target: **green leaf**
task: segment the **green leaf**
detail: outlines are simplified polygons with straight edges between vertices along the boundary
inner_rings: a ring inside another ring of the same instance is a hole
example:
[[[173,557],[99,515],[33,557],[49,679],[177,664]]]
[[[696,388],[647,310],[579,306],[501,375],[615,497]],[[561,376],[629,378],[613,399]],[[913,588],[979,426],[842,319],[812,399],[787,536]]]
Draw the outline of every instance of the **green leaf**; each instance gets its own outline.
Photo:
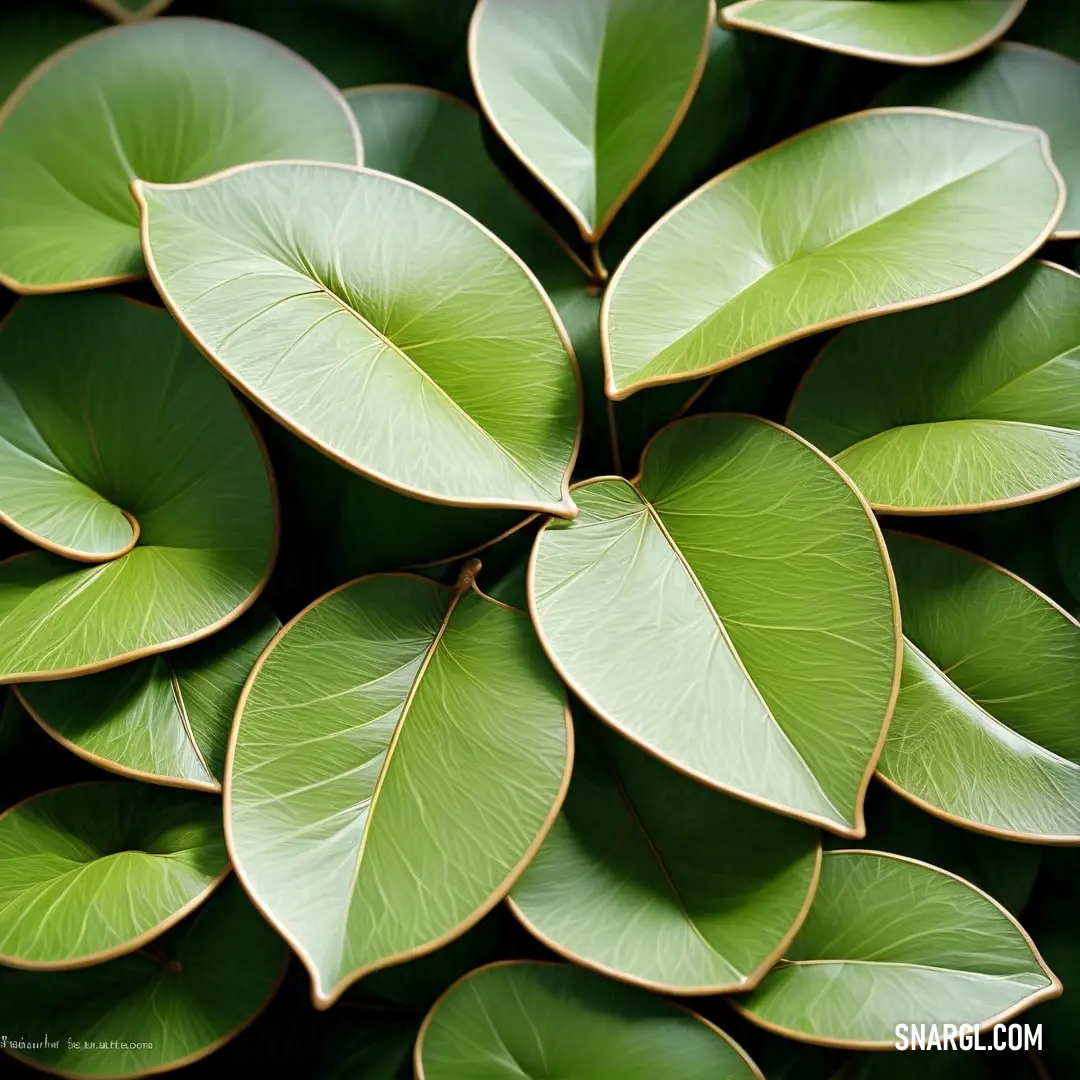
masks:
[[[555,1075],[602,1080],[762,1080],[762,1074],[739,1046],[711,1023],[671,1002],[571,965],[511,961],[480,968],[456,983],[428,1014],[421,1029],[416,1048],[416,1080],[544,1080]]]
[[[0,1007],[7,1025],[29,1042],[50,1041],[50,1046],[7,1051],[37,1068],[68,1077],[142,1077],[198,1061],[232,1039],[259,1014],[275,994],[288,960],[285,946],[250,905],[236,881],[227,881],[206,905],[147,949],[80,971],[30,972],[0,968]]]
[[[295,561],[316,588],[298,592],[305,605],[311,597],[352,578],[379,572],[444,563],[479,551],[524,525],[527,520],[520,511],[479,509],[443,505],[412,498],[369,480],[341,466],[277,424],[267,424],[266,431],[278,481],[285,520],[285,546],[294,545]]]
[[[572,737],[563,689],[548,667],[525,614],[493,602],[474,589],[471,563],[454,589],[409,574],[365,578],[326,595],[289,624],[252,672],[234,725],[225,788],[227,838],[235,867],[258,906],[296,950],[312,976],[315,1006],[326,1009],[352,983],[369,972],[433,950],[463,933],[506,894],[545,836],[559,809],[569,778]]]
[[[308,64],[271,40],[236,26],[197,19],[167,18],[92,34],[54,55],[23,82],[0,112],[0,283],[21,292],[61,291],[138,278],[145,273],[139,242],[139,214],[128,185],[138,177],[164,182],[186,181],[246,162],[293,158],[354,162],[359,156],[359,137],[352,114],[338,92]]]
[[[35,796],[0,814],[0,963],[28,969],[62,969],[92,965],[135,950],[153,940],[204,901],[229,871],[218,803],[204,795],[118,781],[73,785]]]
[[[347,467],[404,492],[444,503],[574,514],[567,487],[578,435],[578,377],[568,341],[550,302],[526,267],[496,238],[446,201],[410,183],[375,172],[309,163],[254,165],[186,186],[133,185],[143,209],[147,260],[155,283],[170,308],[203,350],[237,385],[284,425]]]
[[[790,413],[790,425],[837,461],[878,511],[902,514],[959,513],[1003,508],[1043,499],[1080,484],[1080,276],[1054,264],[1031,262],[984,290],[945,304],[848,327],[828,343],[797,393]]]
[[[51,735],[75,753],[104,768],[142,780],[207,791],[220,791],[229,732],[241,689],[258,656],[282,624],[270,613],[258,607],[214,636],[187,647],[83,678],[26,684],[16,690],[31,715]]]
[[[1080,741],[1075,720],[1080,687],[1080,623],[1025,582],[1001,568],[955,548],[897,533],[888,535],[890,556],[897,579],[906,641],[901,690],[878,769],[890,786],[928,811],[964,827],[1012,839],[1043,843],[1080,843]]]
[[[20,554],[0,564],[0,681],[15,682],[86,674],[204,638],[244,613],[262,590],[276,554],[276,514],[272,484],[262,447],[225,382],[206,364],[164,311],[111,295],[99,293],[23,300],[0,330],[0,512],[26,536],[75,543],[109,560],[89,568],[44,552]],[[127,554],[106,553],[102,529],[86,530],[78,514],[91,509],[109,523],[135,519],[139,540]]]
[[[72,8],[61,0],[33,0],[32,4],[24,8],[12,8],[0,16],[0,104],[35,67],[54,52],[78,38],[108,25],[101,17],[91,12]]]
[[[86,0],[92,5],[119,22],[127,22],[151,17],[161,13],[171,4],[173,0]]]
[[[806,915],[816,882],[821,852],[818,833],[807,826],[738,801],[688,779],[581,715],[575,718],[575,769],[568,798],[549,836],[511,894],[509,904],[528,930],[560,955],[611,976],[664,993],[715,994],[753,987],[783,952]]]
[[[1057,0],[1028,0],[1026,5],[1010,36],[1018,40],[1059,52],[1080,61],[1080,7]]]
[[[910,72],[887,89],[875,102],[882,105],[926,105],[998,120],[1027,124],[1043,129],[1050,137],[1053,160],[1076,197],[1068,201],[1051,239],[1080,238],[1080,63],[1047,50],[1008,41],[964,64],[931,71]]]
[[[827,328],[972,292],[1006,273],[1038,249],[1053,230],[1064,203],[1064,186],[1050,158],[1048,137],[1034,129],[921,108],[859,112],[806,131],[716,177],[668,213],[641,238],[614,274],[605,297],[602,319],[608,395],[620,399],[645,386],[697,377],[719,371],[784,343]]]
[[[1005,33],[1023,10],[1024,0],[838,0],[742,0],[721,9],[721,23],[731,27],[786,38],[823,49],[886,62],[915,66],[946,64],[968,57],[986,48]]]
[[[808,1042],[861,1049],[894,1049],[897,1024],[969,1024],[984,1029],[1013,1016],[1037,1002],[1061,994],[1061,984],[1044,963],[1024,930],[996,901],[958,877],[928,864],[878,852],[838,851],[824,854],[820,881],[810,912],[786,957],[751,994],[734,1003],[751,1020],[776,1033]]]
[[[578,696],[599,716],[640,746],[702,783],[850,836],[863,835],[862,800],[892,707],[899,678],[899,615],[883,542],[870,512],[845,476],[808,444],[767,421],[737,416],[700,416],[677,422],[658,435],[644,454],[642,475],[634,484],[614,477],[591,480],[574,488],[581,514],[573,523],[550,522],[539,534],[530,573],[530,607],[551,660]]]
[[[570,213],[586,241],[596,241],[672,139],[702,77],[716,8],[711,0],[548,0],[540,6],[525,0],[479,0],[470,30],[469,58],[476,94],[488,119],[507,144]]]
[[[574,263],[574,257],[535,210],[524,201],[492,160],[484,144],[482,118],[471,106],[449,95],[425,87],[375,85],[345,91],[346,98],[361,128],[366,166],[404,178],[444,197],[492,231],[512,249],[548,287],[583,283],[588,269]]]

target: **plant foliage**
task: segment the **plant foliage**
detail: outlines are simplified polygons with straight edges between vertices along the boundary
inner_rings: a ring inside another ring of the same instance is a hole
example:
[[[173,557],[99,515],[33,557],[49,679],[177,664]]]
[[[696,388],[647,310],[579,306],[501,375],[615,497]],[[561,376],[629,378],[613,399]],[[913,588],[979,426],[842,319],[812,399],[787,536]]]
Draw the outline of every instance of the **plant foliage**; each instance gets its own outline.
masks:
[[[11,0],[0,16],[0,1074],[87,1077],[294,1075],[319,1080],[1002,1080],[1066,1080],[1080,1059],[1076,909],[1080,899],[1080,367],[1080,17],[1051,0],[314,0]],[[1018,1054],[894,1055],[900,1025],[990,1031],[1020,1014],[1043,1027],[1043,1046]]]

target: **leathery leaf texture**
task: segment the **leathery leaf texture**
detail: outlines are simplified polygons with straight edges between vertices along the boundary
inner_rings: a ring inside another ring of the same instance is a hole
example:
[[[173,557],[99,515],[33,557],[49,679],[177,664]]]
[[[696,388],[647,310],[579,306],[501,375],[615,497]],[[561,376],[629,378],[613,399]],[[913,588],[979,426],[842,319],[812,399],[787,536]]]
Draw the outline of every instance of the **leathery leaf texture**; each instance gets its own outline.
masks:
[[[791,408],[790,425],[837,461],[878,511],[900,514],[952,513],[990,510],[1044,499],[1080,484],[1080,275],[1054,264],[1031,261],[986,289],[948,303],[847,327],[828,343],[804,380]]]
[[[914,66],[945,65],[976,53],[1004,34],[1021,13],[1026,0],[837,0],[742,0],[721,9],[723,25],[789,39],[827,50],[889,62]]]
[[[568,964],[513,962],[484,966],[461,979],[433,1006],[422,1027],[414,1054],[417,1080],[542,1080],[554,1076],[578,1076],[598,1080],[747,1080],[763,1080],[759,1070],[738,1045],[710,1022],[663,999]]]
[[[71,786],[31,797],[0,814],[0,964],[33,969],[60,969],[87,966],[133,951],[157,937],[205,899],[228,871],[218,806],[207,796],[121,781],[103,781]]]
[[[0,513],[25,535],[53,548],[20,554],[0,564],[0,682],[62,677],[100,670],[205,637],[242,614],[262,590],[275,556],[277,527],[272,482],[260,443],[226,383],[205,363],[166,312],[113,295],[95,294],[28,298],[19,303],[0,328]],[[81,552],[82,562],[54,554],[61,544]]]
[[[205,905],[145,949],[89,968],[59,972],[31,972],[0,968],[0,1012],[35,1048],[8,1051],[40,1069],[62,1076],[112,1078],[140,1077],[177,1068],[203,1058],[234,1037],[258,1015],[275,992],[285,972],[288,949],[253,908],[237,882],[228,879]],[[56,1031],[80,1033],[78,1038],[56,1037]]]
[[[926,105],[1006,121],[1033,125],[1046,131],[1051,140],[1052,156],[1073,196],[1069,198],[1052,238],[1080,238],[1080,62],[1044,49],[1016,42],[1005,42],[963,64],[929,71],[911,72],[897,80],[877,101],[883,105]]]
[[[288,427],[347,467],[416,496],[463,505],[521,508],[573,515],[567,484],[579,427],[578,377],[568,340],[549,301],[529,270],[501,242],[452,204],[411,183],[372,171],[308,163],[270,164],[242,168],[186,186],[137,184],[150,274],[169,307],[226,376]]]
[[[1009,572],[952,547],[898,533],[889,533],[887,542],[897,577],[906,642],[901,690],[879,767],[885,781],[929,811],[964,826],[1013,839],[1053,843],[1080,843],[1080,739],[1076,730],[1080,704],[1080,623],[1055,603]]]
[[[806,920],[783,960],[751,994],[736,1003],[747,1018],[770,1030],[801,1041],[866,1049],[894,1049],[897,1024],[964,1024],[983,1029],[1061,991],[1061,985],[1012,916],[989,896],[948,872],[914,860],[874,851],[837,851],[825,853],[818,889]]]
[[[872,516],[845,476],[813,448],[782,428],[752,417],[705,415],[677,422],[661,431],[646,450],[639,479],[598,478],[574,488],[580,516],[570,523],[551,521],[536,539],[530,574],[530,607],[547,653],[570,686],[602,719],[655,755],[698,781],[846,835],[863,835],[862,799],[895,697],[900,662],[898,612],[884,545]]]
[[[161,182],[183,182],[246,162],[299,158],[357,163],[361,145],[355,122],[342,96],[314,68],[276,42],[241,27],[199,19],[168,18],[104,31],[79,40],[42,63],[13,93],[0,113],[0,284],[25,292],[79,289],[140,276],[145,272],[138,236],[139,214],[128,187],[137,178]]]
[[[601,972],[663,992],[689,994],[730,992],[755,986],[793,936],[808,908],[816,882],[820,857],[819,834],[808,825],[772,814],[692,781],[585,716],[575,716],[575,768],[569,796],[549,836],[509,897],[512,910],[529,930],[560,954]]]
[[[715,9],[713,0],[551,0],[539,5],[523,0],[480,0],[474,12],[469,41],[469,57],[474,86],[482,108],[501,137],[569,212],[586,240],[597,240],[675,133],[702,76]]]
[[[967,293],[999,277],[1031,255],[1051,233],[1064,206],[1065,188],[1050,157],[1048,136],[1036,129],[920,107],[871,110],[834,120],[800,134],[712,179],[659,220],[634,246],[613,277],[605,297],[602,319],[608,396],[621,399],[643,386],[709,374],[815,331]]]
[[[292,944],[312,975],[314,1003],[325,1009],[362,974],[428,951],[462,933],[505,895],[540,843],[559,809],[569,777],[573,737],[563,690],[547,664],[525,614],[490,600],[476,590],[470,565],[455,588],[400,573],[361,579],[323,597],[289,624],[264,655],[249,680],[235,725],[226,781],[226,829],[234,866],[257,905]]]
[[[192,645],[82,678],[24,684],[16,690],[29,712],[46,731],[71,750],[100,766],[137,779],[200,790],[220,791],[230,727],[242,687],[259,654],[282,624],[263,608],[256,608],[217,634]]]

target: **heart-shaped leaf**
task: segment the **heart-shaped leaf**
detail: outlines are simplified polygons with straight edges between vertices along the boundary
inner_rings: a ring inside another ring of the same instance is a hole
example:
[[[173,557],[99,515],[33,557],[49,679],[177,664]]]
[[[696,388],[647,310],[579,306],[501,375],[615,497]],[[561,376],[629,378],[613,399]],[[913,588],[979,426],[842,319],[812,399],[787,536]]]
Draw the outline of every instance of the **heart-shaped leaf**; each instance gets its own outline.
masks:
[[[533,208],[526,204],[492,160],[483,141],[483,120],[473,108],[452,96],[425,87],[376,85],[359,87],[344,94],[361,128],[366,166],[415,182],[449,200],[500,237],[548,287],[583,283],[588,270],[584,265],[575,266],[575,258]]]
[[[1051,51],[1008,41],[962,65],[930,71],[911,72],[895,82],[877,101],[883,105],[926,105],[994,119],[1029,124],[1043,129],[1050,136],[1053,159],[1075,197],[1069,199],[1051,239],[1080,238],[1080,63]]]
[[[474,86],[483,111],[506,143],[571,214],[585,239],[595,242],[671,140],[701,79],[716,11],[712,0],[550,0],[538,5],[526,0],[480,0],[474,13],[469,38],[469,58]]]
[[[135,178],[178,183],[247,162],[299,158],[353,163],[359,159],[360,143],[355,121],[341,95],[314,68],[272,40],[237,26],[197,19],[169,18],[103,31],[71,44],[41,65],[23,82],[0,111],[0,283],[21,292],[63,291],[137,278],[145,273],[138,232],[139,215],[128,189]]]
[[[310,163],[247,166],[188,186],[133,185],[143,211],[147,264],[165,301],[207,355],[245,392],[286,426],[347,467],[410,494],[446,503],[574,514],[567,487],[579,432],[577,369],[555,310],[530,272],[501,242],[450,203],[410,183],[381,173]]]
[[[752,1021],[783,1036],[813,1043],[864,1049],[894,1049],[898,1024],[965,1024],[982,1030],[1013,1016],[1037,1002],[1061,994],[1061,984],[1044,963],[1024,930],[996,901],[962,879],[936,867],[900,856],[868,851],[837,851],[824,854],[819,886],[806,920],[783,960],[749,996],[732,1002]]]
[[[157,937],[204,901],[229,871],[218,804],[204,795],[118,781],[78,784],[35,796],[0,813],[0,963],[22,968],[61,969],[91,965],[133,951]]]
[[[539,533],[530,568],[530,606],[544,647],[569,685],[601,718],[668,764],[713,787],[847,835],[863,835],[862,800],[895,698],[900,666],[899,613],[881,535],[865,503],[838,468],[802,440],[766,421],[733,415],[692,417],[665,428],[648,446],[637,481],[601,477],[575,487],[580,516],[572,523],[551,522]]]
[[[83,678],[26,684],[16,690],[31,715],[51,735],[78,755],[107,769],[142,780],[208,791],[220,791],[229,732],[241,690],[258,656],[282,624],[269,612],[257,608],[216,635],[187,647]]]
[[[490,600],[474,589],[471,563],[454,589],[409,574],[362,578],[323,597],[286,626],[252,672],[234,726],[225,786],[226,830],[233,863],[254,901],[297,951],[312,976],[315,1006],[326,1009],[361,975],[435,949],[466,930],[505,895],[542,841],[556,816],[569,780],[572,734],[563,689],[546,663],[525,614]]]
[[[44,1071],[67,1077],[144,1077],[198,1061],[238,1035],[270,1002],[285,972],[288,950],[252,907],[237,882],[228,880],[206,905],[146,949],[79,971],[31,972],[0,968],[0,1008],[6,1023],[34,1048],[14,1049],[9,1042],[7,1053]]]
[[[568,798],[549,836],[508,899],[512,909],[528,929],[559,954],[610,976],[670,994],[715,994],[753,987],[774,963],[798,929],[813,896],[821,853],[819,835],[810,827],[741,802],[688,779],[586,717],[575,717],[575,769]]]
[[[148,18],[160,13],[171,4],[173,0],[87,0],[90,4],[120,22],[125,22]]]
[[[902,534],[889,534],[888,543],[899,591],[906,643],[901,690],[878,769],[892,787],[927,810],[963,826],[1014,839],[1046,843],[1080,843],[1080,739],[1076,723],[1076,703],[1080,698],[1080,623],[1038,591],[1009,572],[954,548]]]
[[[1005,34],[1024,8],[1025,0],[824,0],[742,0],[721,9],[721,22],[728,26],[789,39],[831,51],[882,61],[913,66],[948,64],[979,52]]]
[[[595,1080],[763,1080],[761,1072],[738,1045],[710,1022],[668,1001],[571,965],[529,962],[503,962],[480,968],[457,982],[429,1011],[418,1037],[415,1054],[416,1080],[511,1080],[545,1080],[551,1076],[586,1077]]]
[[[608,394],[618,400],[649,384],[678,381],[717,372],[788,341],[831,327],[964,294],[988,284],[1028,258],[1052,232],[1064,206],[1065,188],[1050,157],[1048,137],[1035,129],[930,109],[912,108],[871,110],[834,120],[800,134],[714,178],[664,216],[637,243],[615,273],[605,297],[602,317]]]
[[[81,674],[114,666],[202,638],[235,619],[254,602],[269,575],[276,549],[276,511],[271,478],[261,445],[225,382],[206,364],[163,310],[100,293],[23,300],[0,329],[0,514],[27,536],[107,561],[89,568],[45,552],[22,554],[0,564],[0,682],[25,681]]]
[[[900,314],[845,329],[828,343],[802,384],[791,408],[790,425],[837,461],[878,511],[902,514],[953,513],[995,509],[1043,499],[1080,484],[1080,275],[1052,264],[1032,262],[984,290],[942,305]]]

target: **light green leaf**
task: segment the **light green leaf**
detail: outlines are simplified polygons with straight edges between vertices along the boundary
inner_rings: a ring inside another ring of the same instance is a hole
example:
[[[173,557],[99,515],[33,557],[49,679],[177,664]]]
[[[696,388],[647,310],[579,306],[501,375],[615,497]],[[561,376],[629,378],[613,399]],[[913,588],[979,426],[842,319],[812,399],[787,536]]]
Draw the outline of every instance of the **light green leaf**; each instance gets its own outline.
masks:
[[[791,408],[790,425],[837,461],[878,511],[901,514],[958,513],[996,509],[1043,499],[1080,484],[1080,275],[1052,264],[1032,262],[984,290],[948,303],[847,328],[829,342],[802,384]]]
[[[645,453],[641,477],[633,484],[620,478],[598,478],[574,488],[581,515],[572,523],[551,522],[539,533],[530,573],[530,607],[551,660],[578,696],[605,721],[656,756],[707,785],[850,836],[863,834],[862,799],[892,708],[899,677],[899,616],[883,542],[869,510],[844,475],[810,446],[776,425],[746,416],[696,416],[663,429]]]
[[[1014,42],[1006,42],[964,64],[936,70],[907,73],[878,97],[877,105],[926,105],[993,119],[1031,125],[1042,129],[1050,136],[1052,157],[1074,197],[1068,201],[1051,239],[1080,238],[1080,63],[1053,52]]]
[[[139,243],[139,212],[129,193],[129,183],[140,177],[162,182],[186,181],[246,162],[301,158],[351,163],[358,160],[360,144],[354,119],[342,97],[314,68],[275,42],[238,26],[198,19],[167,18],[109,30],[84,38],[55,54],[24,81],[0,111],[0,283],[21,292],[58,291],[83,288],[140,277],[145,271]]]
[[[559,809],[569,778],[572,738],[563,689],[545,662],[526,615],[487,599],[472,586],[472,563],[455,589],[407,574],[366,578],[330,593],[293,620],[252,672],[234,727],[225,787],[227,839],[235,867],[257,905],[295,948],[311,974],[315,1006],[325,1009],[362,975],[427,952],[463,933],[506,894],[545,836]]]
[[[205,906],[146,949],[80,971],[30,972],[0,968],[0,1009],[7,1024],[27,1041],[42,1044],[48,1036],[51,1045],[7,1052],[43,1071],[65,1076],[111,1078],[141,1077],[187,1065],[204,1057],[239,1034],[270,1002],[285,972],[288,950],[252,907],[237,882],[228,880]]]
[[[31,715],[51,735],[75,753],[104,768],[142,780],[208,791],[220,791],[229,732],[241,689],[258,656],[282,624],[270,613],[258,607],[214,636],[187,647],[83,678],[26,684],[16,690]]]
[[[820,48],[879,61],[915,66],[925,66],[951,63],[981,51],[1003,35],[1017,18],[1026,0],[742,0],[721,9],[721,22],[727,26],[789,39]]]
[[[474,85],[482,109],[505,142],[572,215],[586,241],[596,241],[672,139],[702,77],[715,10],[712,0],[546,0],[541,6],[526,0],[479,0],[469,32],[469,59]]]
[[[158,290],[201,348],[240,388],[286,426],[345,466],[404,492],[444,503],[574,514],[566,485],[576,450],[579,418],[578,379],[568,340],[549,301],[528,269],[495,237],[445,200],[411,183],[376,172],[309,163],[271,164],[243,168],[187,186],[134,185],[143,210],[148,265]]]
[[[686,778],[580,714],[575,719],[575,769],[568,799],[546,841],[512,892],[508,903],[527,929],[560,955],[613,977],[668,994],[715,994],[753,987],[787,947],[807,911],[815,887],[821,852],[819,836],[812,828],[738,801]]]
[[[733,1002],[749,1019],[775,1033],[807,1042],[860,1049],[894,1049],[897,1024],[965,1024],[984,1029],[1011,1017],[1039,1001],[1060,995],[1061,984],[1045,965],[1025,931],[997,902],[964,880],[935,867],[899,856],[867,851],[837,851],[824,854],[820,882],[807,918],[784,959],[749,996]]]
[[[0,330],[0,511],[27,536],[79,544],[110,560],[88,568],[45,552],[20,554],[0,565],[0,682],[32,681],[99,671],[205,637],[238,617],[254,602],[269,575],[276,549],[276,511],[268,465],[257,438],[225,382],[199,356],[165,312],[112,295],[99,293],[23,300]],[[73,508],[113,524],[129,517],[138,523],[138,542],[127,554],[104,553],[115,534],[88,528]]]
[[[860,112],[808,130],[717,176],[673,209],[639,240],[613,276],[605,298],[602,319],[608,394],[618,400],[649,384],[678,381],[719,371],[784,343],[824,329],[969,293],[1004,275],[1038,249],[1053,230],[1064,204],[1064,185],[1050,158],[1047,135],[1035,129],[915,107]]]
[[[416,1080],[545,1080],[554,1076],[614,1080],[762,1080],[762,1074],[745,1053],[725,1033],[697,1015],[663,999],[570,965],[517,961],[490,965],[476,970],[455,984],[427,1015],[417,1040]]]
[[[927,810],[964,827],[1012,839],[1044,843],[1080,843],[1080,735],[1076,723],[1076,703],[1080,698],[1080,623],[1030,585],[1006,571],[958,549],[898,533],[888,535],[890,555],[897,579],[906,641],[901,690],[878,769],[889,785]]]
[[[109,25],[101,16],[86,10],[73,8],[62,0],[33,0],[33,4],[23,7],[10,6],[0,17],[0,104],[37,65],[57,50],[84,35]]]
[[[204,795],[118,781],[78,784],[34,796],[0,814],[0,964],[39,970],[85,967],[133,951],[162,934],[207,898],[229,871],[218,802]]]
[[[583,283],[588,272],[559,240],[554,230],[524,201],[490,157],[484,143],[482,118],[470,105],[440,91],[414,86],[376,85],[347,90],[344,94],[359,124],[363,136],[366,166],[412,181],[444,197],[491,230],[512,249],[549,288]]]
[[[151,17],[161,13],[171,4],[173,0],[88,0],[89,3],[119,22],[128,22]]]

